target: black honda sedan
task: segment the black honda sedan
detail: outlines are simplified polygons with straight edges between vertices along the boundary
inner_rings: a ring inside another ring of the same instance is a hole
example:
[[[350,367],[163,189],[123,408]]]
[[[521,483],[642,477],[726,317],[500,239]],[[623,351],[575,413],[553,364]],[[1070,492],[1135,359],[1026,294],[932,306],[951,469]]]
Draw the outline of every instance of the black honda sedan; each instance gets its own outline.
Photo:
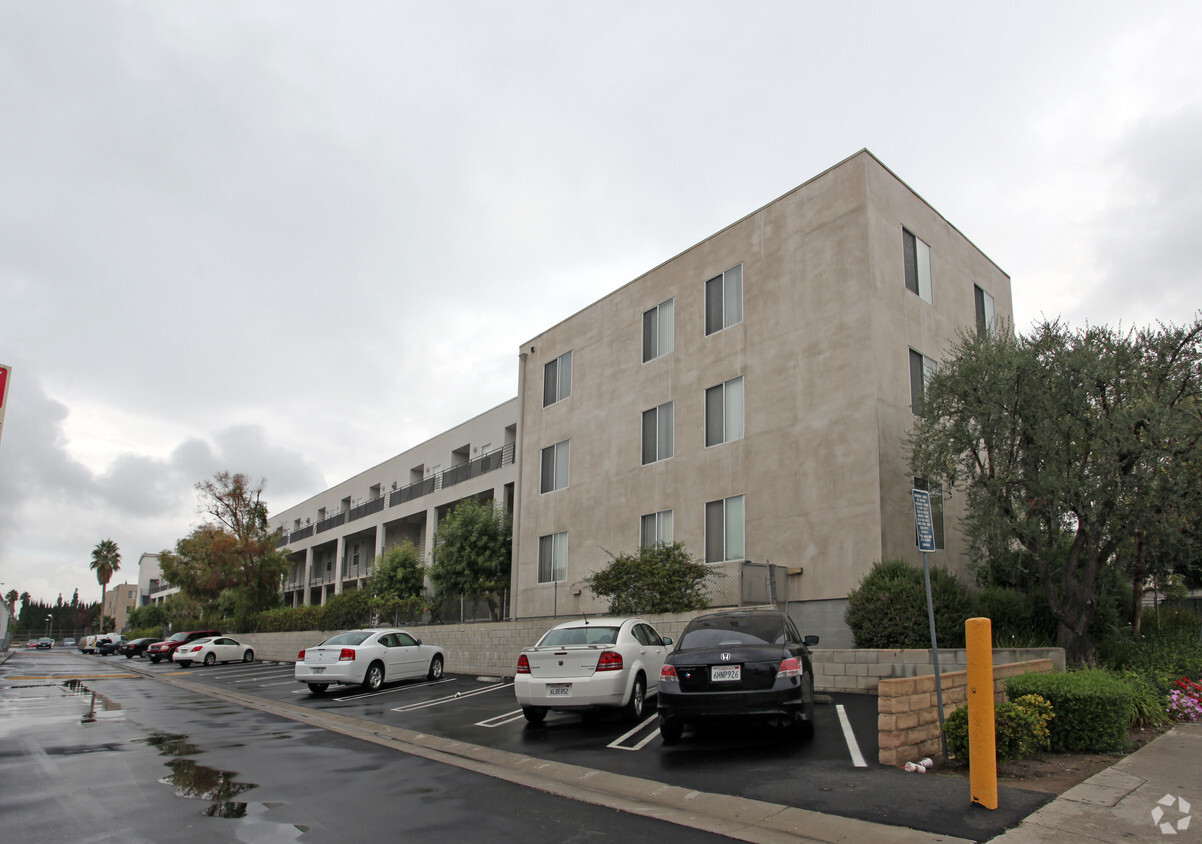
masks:
[[[814,685],[810,648],[818,643],[818,636],[801,636],[791,618],[784,612],[773,610],[731,610],[699,616],[690,621],[675,648],[667,656],[658,681],[659,728],[664,744],[670,745],[680,741],[685,724],[709,721],[756,719],[774,725],[794,727],[799,736],[813,737]]]

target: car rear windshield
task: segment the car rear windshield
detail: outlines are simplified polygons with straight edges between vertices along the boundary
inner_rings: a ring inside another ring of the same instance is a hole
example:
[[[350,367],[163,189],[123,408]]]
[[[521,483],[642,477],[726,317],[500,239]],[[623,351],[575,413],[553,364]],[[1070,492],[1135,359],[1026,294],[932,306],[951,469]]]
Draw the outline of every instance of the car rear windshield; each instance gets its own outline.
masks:
[[[541,647],[560,647],[570,645],[611,645],[616,643],[619,627],[591,626],[582,625],[578,627],[553,629],[545,634],[537,645]]]
[[[333,636],[321,643],[322,646],[353,646],[362,644],[366,639],[372,635],[372,631],[352,631]]]
[[[693,620],[684,632],[679,648],[683,650],[750,645],[783,644],[786,640],[783,618],[779,616],[764,615],[760,616],[725,616]]]

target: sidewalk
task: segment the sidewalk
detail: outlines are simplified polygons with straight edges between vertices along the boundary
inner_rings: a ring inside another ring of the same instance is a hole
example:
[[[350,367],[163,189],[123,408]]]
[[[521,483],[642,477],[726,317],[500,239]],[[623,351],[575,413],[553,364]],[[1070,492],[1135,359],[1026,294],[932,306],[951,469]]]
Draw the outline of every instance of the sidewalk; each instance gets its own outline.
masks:
[[[1148,841],[1202,841],[1202,724],[1181,724],[1110,767],[1062,794],[1053,801],[1026,818],[1019,826],[990,840],[1004,844],[1040,844],[1051,841],[1119,842]]]

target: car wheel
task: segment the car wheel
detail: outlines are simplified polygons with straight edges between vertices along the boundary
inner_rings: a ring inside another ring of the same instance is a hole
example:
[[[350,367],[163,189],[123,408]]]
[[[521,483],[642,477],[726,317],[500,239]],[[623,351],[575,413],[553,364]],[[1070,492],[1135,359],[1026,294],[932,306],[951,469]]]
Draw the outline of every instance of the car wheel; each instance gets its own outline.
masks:
[[[659,730],[664,745],[675,745],[681,740],[683,733],[683,723],[678,719],[667,719],[661,716],[659,722]]]
[[[182,668],[188,668],[191,664],[191,660],[183,660],[181,661],[177,661],[177,665]]]
[[[323,695],[327,689],[329,684],[321,683],[308,683],[307,685],[311,693],[315,695]]]
[[[641,672],[635,679],[629,700],[622,710],[623,718],[629,722],[637,722],[641,720],[644,712],[646,689],[646,682]]]
[[[213,666],[216,662],[216,658],[215,653],[210,652],[204,656],[204,665],[209,666]]]
[[[527,706],[522,706],[523,714],[527,721],[532,724],[541,724],[544,720],[547,713],[547,709],[543,707]]]
[[[430,666],[427,676],[428,680],[437,680],[441,678],[443,673],[443,657],[440,655],[435,655],[432,660]]]
[[[377,691],[384,685],[384,669],[382,664],[375,662],[370,665],[364,678],[363,685],[372,691]]]
[[[157,656],[152,656],[148,657],[153,664],[157,664],[160,660],[161,659]]]
[[[133,654],[126,653],[125,656],[127,659],[131,659],[133,658]]]
[[[253,650],[249,649],[245,651],[242,657],[242,663],[249,663],[253,662],[254,658],[254,654]]]

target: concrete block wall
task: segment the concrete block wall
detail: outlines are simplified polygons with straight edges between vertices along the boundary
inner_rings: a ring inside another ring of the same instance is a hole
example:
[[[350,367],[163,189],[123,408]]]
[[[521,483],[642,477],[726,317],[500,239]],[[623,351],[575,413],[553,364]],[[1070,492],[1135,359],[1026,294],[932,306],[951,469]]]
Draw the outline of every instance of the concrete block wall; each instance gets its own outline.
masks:
[[[878,685],[878,739],[880,764],[896,766],[926,757],[941,758],[942,748],[934,673],[922,676],[882,679]],[[1004,682],[1007,677],[1029,672],[1047,673],[1057,669],[1053,659],[1045,658],[1002,664],[994,663],[994,695],[997,702],[1005,700]],[[945,718],[967,702],[967,670],[941,673],[941,682]]]
[[[902,678],[934,675],[934,667],[930,649],[814,649],[813,656],[816,690],[827,692],[844,692],[877,693],[879,681],[886,678]],[[1051,659],[1059,672],[1065,670],[1065,656],[1062,648],[1031,648],[1027,649],[994,649],[992,662],[996,665],[1040,659]],[[942,671],[966,670],[967,654],[965,649],[941,649],[939,653]]]

